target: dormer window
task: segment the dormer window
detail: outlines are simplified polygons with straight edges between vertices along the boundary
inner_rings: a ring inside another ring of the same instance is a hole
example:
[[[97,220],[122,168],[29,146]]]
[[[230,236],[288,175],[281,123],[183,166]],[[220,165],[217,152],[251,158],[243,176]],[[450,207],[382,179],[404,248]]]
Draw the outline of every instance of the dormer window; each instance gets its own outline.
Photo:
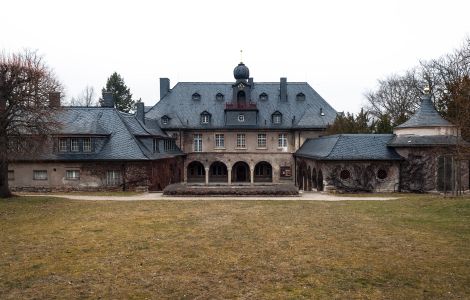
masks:
[[[277,125],[282,123],[282,114],[278,111],[276,111],[276,112],[272,114],[272,122],[273,124],[277,124]]]
[[[262,92],[259,96],[259,100],[264,101],[268,100],[268,96],[267,94],[263,92],[263,94]]]
[[[304,101],[305,99],[305,94],[301,92],[296,95],[296,100],[299,101]]]
[[[217,93],[216,98],[217,101],[223,101],[224,99],[224,95],[221,93]]]
[[[170,119],[169,117],[165,115],[165,117],[164,115],[161,119],[161,124],[164,125],[168,125],[170,120]]]
[[[205,111],[199,116],[201,116],[200,119],[201,124],[206,124],[210,123],[210,119],[211,115],[206,111]]]
[[[199,101],[201,99],[201,95],[197,93],[193,93],[195,94],[192,94],[192,100]]]

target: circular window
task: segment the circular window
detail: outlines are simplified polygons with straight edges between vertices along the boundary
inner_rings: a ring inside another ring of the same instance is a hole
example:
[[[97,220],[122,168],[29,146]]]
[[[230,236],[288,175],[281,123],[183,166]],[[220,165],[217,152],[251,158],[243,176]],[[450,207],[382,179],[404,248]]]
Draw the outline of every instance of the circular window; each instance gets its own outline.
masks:
[[[379,171],[378,169],[377,176],[378,178],[383,180],[383,179],[387,178],[387,172],[385,170],[381,169]]]
[[[340,173],[340,177],[342,180],[346,180],[350,178],[350,174],[349,170],[342,170]]]

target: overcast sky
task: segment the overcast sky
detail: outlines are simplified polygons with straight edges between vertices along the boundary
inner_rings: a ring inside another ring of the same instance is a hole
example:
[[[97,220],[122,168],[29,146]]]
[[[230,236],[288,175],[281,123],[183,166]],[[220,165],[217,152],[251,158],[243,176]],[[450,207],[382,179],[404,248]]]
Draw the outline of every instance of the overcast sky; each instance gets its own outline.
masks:
[[[364,103],[364,92],[376,87],[377,80],[393,73],[400,73],[417,64],[420,59],[436,58],[461,46],[464,38],[470,35],[470,1],[400,1],[232,1],[87,1],[42,1],[0,0],[0,48],[9,51],[17,51],[24,48],[37,49],[65,86],[67,98],[77,95],[87,85],[92,85],[99,93],[114,70],[123,76],[135,99],[141,98],[147,105],[154,104],[159,98],[158,77],[170,77],[172,87],[177,81],[233,81],[233,69],[240,59],[239,51],[243,48],[243,59],[255,81],[279,81],[279,77],[287,77],[287,81],[306,81],[338,111],[357,112]]]

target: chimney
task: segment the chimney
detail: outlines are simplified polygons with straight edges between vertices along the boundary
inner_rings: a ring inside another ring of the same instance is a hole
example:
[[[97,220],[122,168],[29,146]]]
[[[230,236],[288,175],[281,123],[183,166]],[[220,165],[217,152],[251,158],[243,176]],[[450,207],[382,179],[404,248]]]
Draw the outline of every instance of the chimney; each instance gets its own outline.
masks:
[[[61,106],[60,99],[60,92],[49,92],[48,96],[49,102],[49,106],[52,108],[58,108]]]
[[[160,78],[160,100],[162,99],[169,93],[170,89],[170,80],[167,78]]]
[[[110,92],[103,92],[102,94],[102,98],[103,100],[101,104],[101,108],[102,107],[114,108],[114,98],[112,93]]]
[[[138,120],[144,124],[145,124],[145,116],[144,103],[142,102],[137,102],[136,105],[136,116],[137,120]]]
[[[281,77],[280,80],[280,100],[283,101],[287,101],[287,78],[283,77]]]

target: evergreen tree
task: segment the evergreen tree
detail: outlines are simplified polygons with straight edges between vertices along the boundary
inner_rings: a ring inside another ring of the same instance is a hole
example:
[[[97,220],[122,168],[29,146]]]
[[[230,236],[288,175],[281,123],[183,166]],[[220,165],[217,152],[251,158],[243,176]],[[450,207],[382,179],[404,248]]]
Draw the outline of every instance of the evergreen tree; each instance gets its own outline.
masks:
[[[368,133],[372,133],[373,129],[373,124],[369,125],[370,121],[369,114],[363,108],[355,117],[353,113],[346,112],[346,114],[340,112],[336,117],[335,121],[332,125],[328,127],[327,132],[329,134],[347,134]]]
[[[113,95],[115,103],[115,107],[119,110],[125,112],[129,112],[134,108],[135,102],[132,98],[132,93],[131,95],[130,90],[126,85],[123,78],[115,71],[107,80],[106,87],[102,89],[102,92],[111,92]],[[100,103],[104,100],[100,99]]]

